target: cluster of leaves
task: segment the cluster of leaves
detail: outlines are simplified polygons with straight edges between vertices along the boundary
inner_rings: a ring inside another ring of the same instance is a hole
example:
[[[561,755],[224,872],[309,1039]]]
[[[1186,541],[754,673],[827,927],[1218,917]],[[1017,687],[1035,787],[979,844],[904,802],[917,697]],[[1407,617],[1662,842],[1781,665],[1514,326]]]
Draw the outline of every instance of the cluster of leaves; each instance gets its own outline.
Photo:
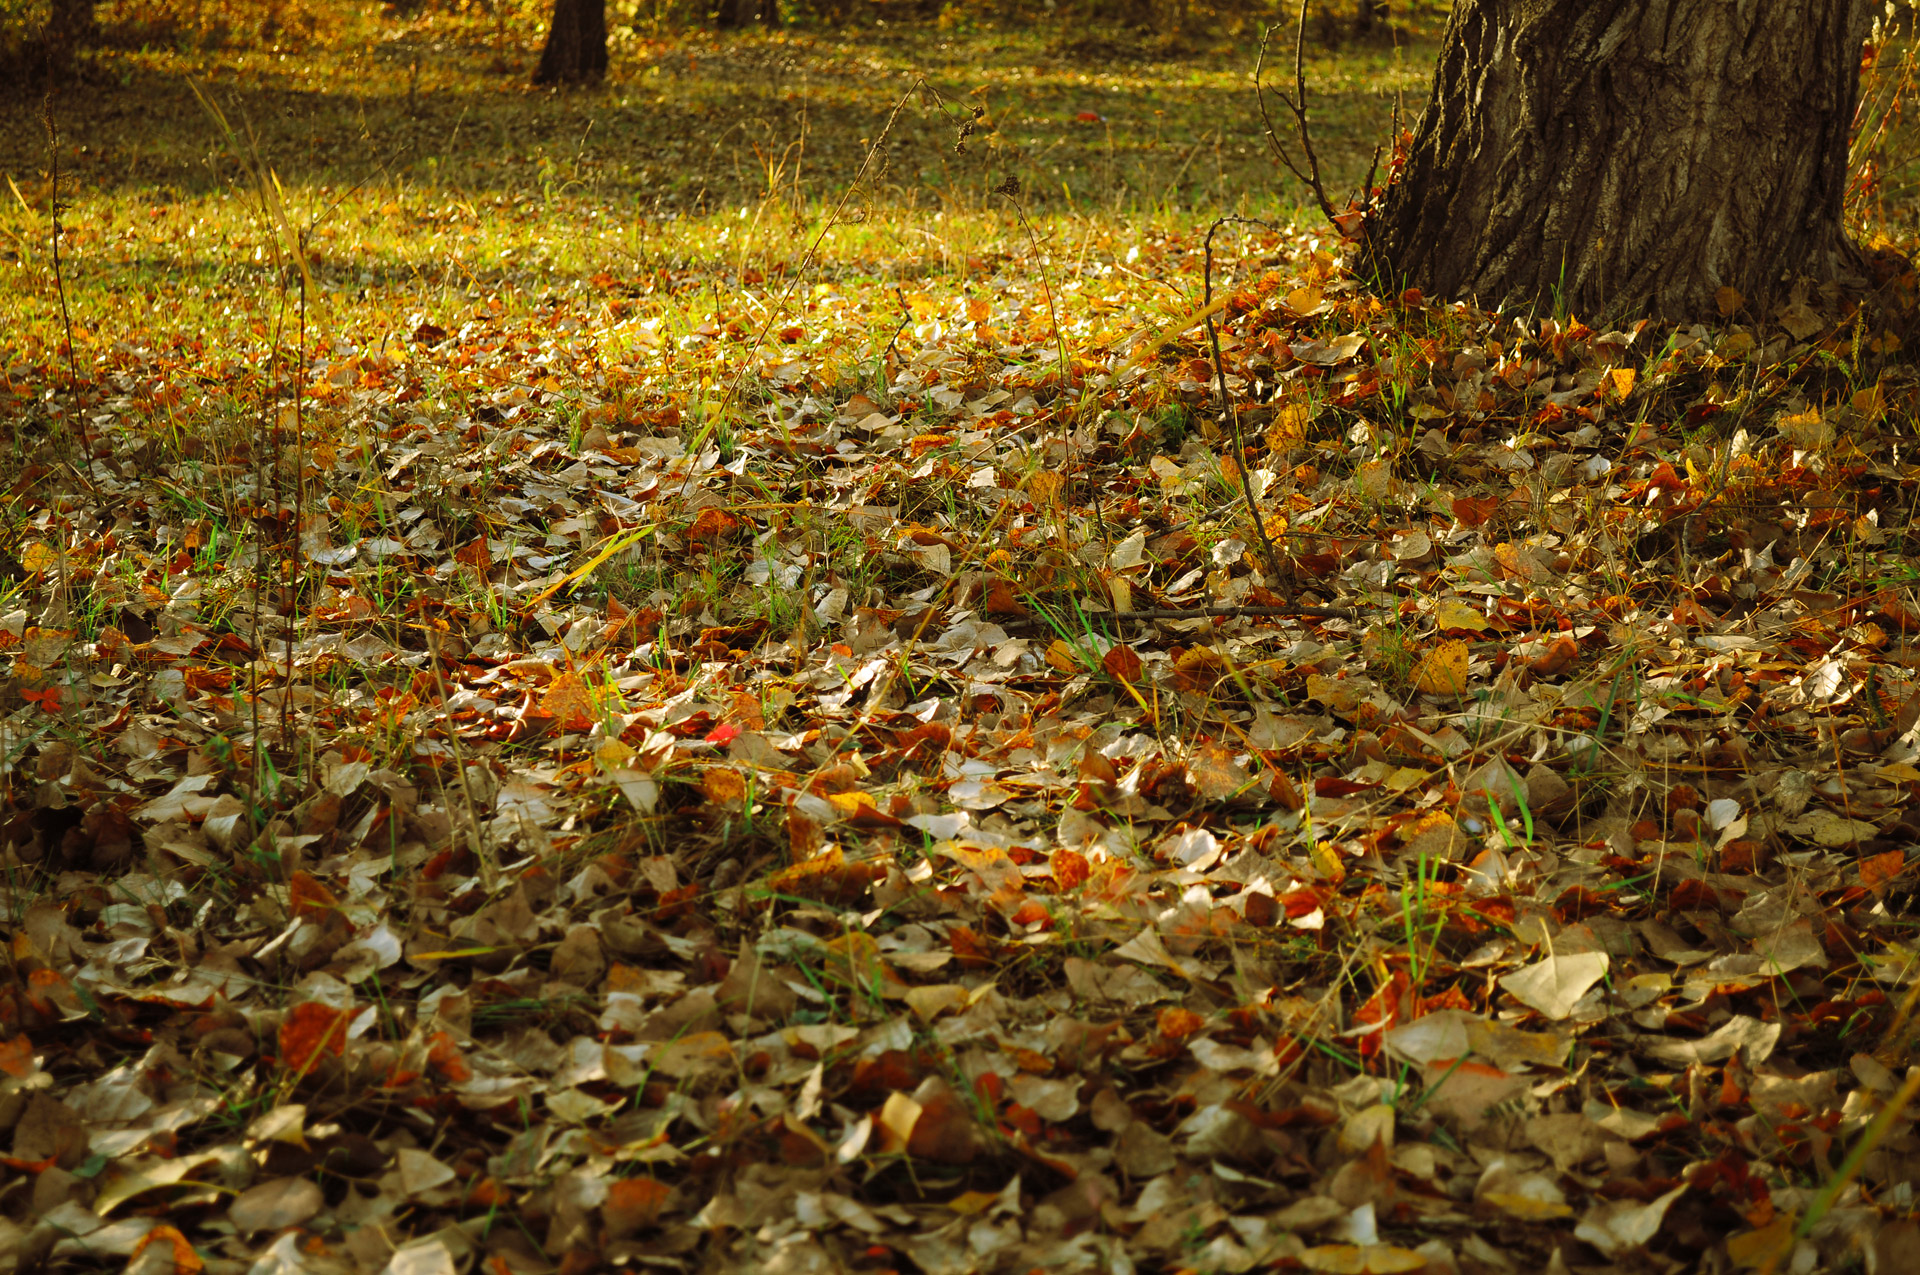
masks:
[[[1725,292],[1722,323],[1669,331],[1371,295],[1342,271],[1342,245],[1298,230],[1092,221],[1052,226],[1009,197],[998,238],[889,289],[884,257],[802,272],[792,254],[617,267],[556,283],[551,261],[497,262],[497,293],[347,289],[296,235],[279,293],[244,302],[229,346],[155,317],[83,316],[71,364],[52,296],[7,354],[0,417],[15,423],[10,585],[0,604],[8,969],[0,984],[1,1264],[124,1264],[139,1275],[581,1273],[606,1265],[769,1269],[1442,1271],[1899,1265],[1915,1248],[1912,873],[1920,788],[1912,445],[1920,392],[1896,323],[1812,291],[1766,313]],[[94,229],[71,248],[86,265],[173,232]]]

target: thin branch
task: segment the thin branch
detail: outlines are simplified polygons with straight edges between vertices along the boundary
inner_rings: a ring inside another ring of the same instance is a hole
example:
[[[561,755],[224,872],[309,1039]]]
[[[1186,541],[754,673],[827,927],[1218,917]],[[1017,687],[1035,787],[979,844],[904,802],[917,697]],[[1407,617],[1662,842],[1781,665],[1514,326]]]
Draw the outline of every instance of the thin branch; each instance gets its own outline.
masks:
[[[53,94],[49,90],[43,101],[43,121],[49,148],[49,207],[51,237],[50,244],[52,267],[64,331],[66,357],[69,369],[69,390],[78,390],[77,366],[70,313],[64,283],[60,253],[61,226],[60,221],[60,194],[59,135],[53,107]]]
[[[1306,166],[1304,172],[1281,144],[1268,111],[1261,79],[1267,48],[1273,29],[1268,26],[1263,34],[1254,77],[1255,91],[1269,143],[1282,162],[1313,194],[1322,212],[1336,229],[1340,228],[1339,215],[1325,189],[1317,153],[1311,140],[1306,82],[1304,71],[1304,35],[1309,6],[1308,0],[1301,0],[1299,23],[1296,34],[1295,91],[1293,97],[1277,87],[1269,90],[1285,104],[1294,117]]]
[[[1243,606],[1224,605],[1192,608],[1153,608],[1109,613],[1115,618],[1122,620],[1167,620],[1201,618],[1284,617],[1309,617],[1353,620],[1359,618],[1365,611],[1348,608],[1287,605],[1277,606]]]
[[[1229,424],[1235,448],[1234,461],[1255,531],[1262,548],[1271,583],[1277,587],[1282,575],[1276,550],[1266,528],[1251,484],[1242,429],[1237,407],[1227,389],[1221,352],[1212,306],[1213,236],[1221,226],[1229,222],[1263,225],[1267,223],[1227,215],[1215,220],[1206,236],[1203,275],[1203,309],[1213,362],[1214,384],[1219,416]]]

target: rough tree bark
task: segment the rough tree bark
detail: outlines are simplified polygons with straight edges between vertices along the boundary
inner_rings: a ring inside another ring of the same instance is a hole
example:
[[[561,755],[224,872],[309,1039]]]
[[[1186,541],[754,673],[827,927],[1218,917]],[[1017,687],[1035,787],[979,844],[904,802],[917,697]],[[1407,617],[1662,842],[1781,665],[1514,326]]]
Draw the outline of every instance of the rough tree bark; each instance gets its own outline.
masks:
[[[1717,289],[1731,286],[1753,303],[1768,304],[1800,278],[1857,285],[1865,265],[1842,225],[1850,125],[1857,100],[1860,55],[1871,14],[1870,0],[1456,0],[1427,107],[1402,164],[1366,225],[1366,253],[1385,286],[1416,285],[1430,294],[1512,306],[1567,307],[1584,316],[1712,316]]]
[[[543,53],[533,76],[534,84],[578,83],[599,80],[605,73],[608,63],[605,0],[555,0]]]

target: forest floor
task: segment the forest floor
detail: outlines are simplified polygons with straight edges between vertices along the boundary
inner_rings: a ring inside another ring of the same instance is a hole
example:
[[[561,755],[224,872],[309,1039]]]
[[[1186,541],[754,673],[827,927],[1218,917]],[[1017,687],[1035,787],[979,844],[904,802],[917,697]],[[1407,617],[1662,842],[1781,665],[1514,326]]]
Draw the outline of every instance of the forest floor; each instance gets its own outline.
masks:
[[[52,104],[61,186],[34,109],[0,110],[0,548],[0,855],[0,1270],[124,1268],[139,1275],[583,1275],[596,1269],[1018,1271],[1920,1270],[1914,845],[1920,842],[1920,569],[1915,566],[1920,380],[1887,324],[1820,296],[1683,330],[1368,295],[1268,151],[1251,90],[1253,37],[1178,43],[1126,33],[809,33],[617,41],[607,86],[562,95],[526,90],[527,34],[441,14],[263,34],[178,27],[130,27]],[[1322,156],[1342,192],[1423,96],[1433,32],[1309,56]]]

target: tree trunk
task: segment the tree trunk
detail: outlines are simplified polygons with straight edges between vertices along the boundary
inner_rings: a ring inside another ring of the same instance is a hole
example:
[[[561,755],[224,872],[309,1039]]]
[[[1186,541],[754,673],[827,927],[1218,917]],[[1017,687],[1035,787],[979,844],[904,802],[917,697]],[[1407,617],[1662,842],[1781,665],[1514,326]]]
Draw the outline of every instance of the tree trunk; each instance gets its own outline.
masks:
[[[95,0],[53,0],[49,6],[47,22],[40,38],[46,72],[51,80],[64,79],[72,69],[74,56],[77,50],[92,38],[96,29]]]
[[[539,64],[533,76],[534,84],[576,83],[600,80],[608,66],[605,0],[554,0],[548,35]]]
[[[52,0],[49,11],[49,30],[55,35],[77,42],[92,35],[95,28],[95,14],[96,0]]]
[[[777,0],[719,0],[714,16],[715,25],[722,29],[736,29],[754,23],[777,25],[779,21]],[[831,25],[841,25],[836,19]],[[839,6],[834,6],[836,13]]]
[[[1388,19],[1388,0],[1357,0],[1354,27],[1357,34],[1364,35],[1371,33],[1377,25],[1385,25]]]
[[[1426,113],[1366,229],[1365,254],[1384,287],[1416,286],[1433,295],[1615,318],[1647,314],[1673,319],[1714,315],[1718,290],[1729,286],[1754,305],[1775,302],[1798,279],[1858,285],[1864,263],[1841,226],[1849,140],[1871,2],[1857,0],[1455,0]]]

